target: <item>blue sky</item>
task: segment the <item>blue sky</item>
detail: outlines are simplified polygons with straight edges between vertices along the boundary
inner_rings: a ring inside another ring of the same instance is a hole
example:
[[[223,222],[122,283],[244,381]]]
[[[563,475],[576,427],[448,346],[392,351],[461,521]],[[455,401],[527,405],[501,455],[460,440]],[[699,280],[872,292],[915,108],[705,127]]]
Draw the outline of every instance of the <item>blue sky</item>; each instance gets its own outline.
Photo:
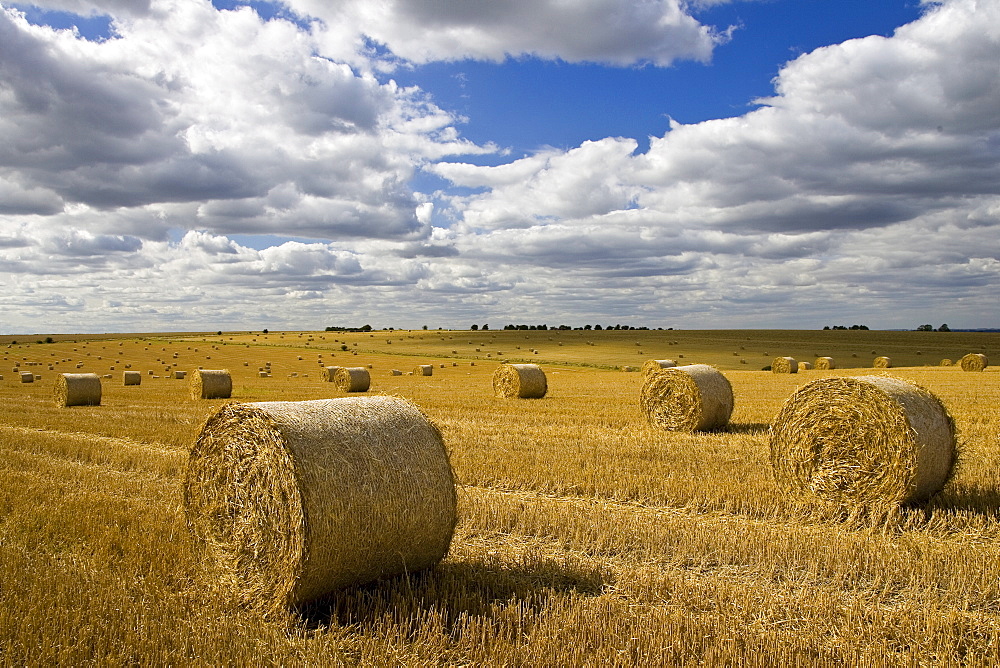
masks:
[[[39,0],[36,4],[0,2],[0,273],[7,301],[0,333],[298,328],[367,322],[377,327],[467,327],[471,322],[627,323],[657,327],[802,327],[862,323],[878,329],[944,322],[953,327],[997,327],[1000,246],[1000,220],[1000,5],[990,0],[841,0],[593,0],[573,6],[554,0],[288,0],[284,3],[193,0]]]

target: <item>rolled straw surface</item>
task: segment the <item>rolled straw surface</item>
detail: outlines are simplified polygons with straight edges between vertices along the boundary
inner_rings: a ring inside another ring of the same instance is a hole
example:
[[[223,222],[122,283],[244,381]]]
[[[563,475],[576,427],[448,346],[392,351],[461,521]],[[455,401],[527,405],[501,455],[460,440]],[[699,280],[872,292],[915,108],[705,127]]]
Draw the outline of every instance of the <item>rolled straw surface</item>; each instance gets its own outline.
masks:
[[[713,367],[705,364],[696,364],[663,369],[646,377],[641,390],[640,407],[652,425],[670,431],[703,431],[723,428],[727,425],[734,406],[732,387],[723,374]]]
[[[884,356],[878,356],[873,361],[873,368],[892,368],[892,363],[891,358]]]
[[[343,367],[337,366],[328,366],[323,368],[321,372],[322,380],[325,382],[333,382],[335,378],[337,371]]]
[[[961,358],[960,365],[963,371],[983,371],[988,365],[988,359],[986,355],[978,353],[969,353]]]
[[[336,370],[334,381],[338,388],[346,392],[366,392],[370,387],[371,379],[368,369],[361,367],[343,367]]]
[[[950,476],[955,461],[956,443],[954,424],[943,404],[930,392],[914,384],[895,378],[878,376],[851,378],[825,378],[804,385],[787,400],[773,421],[770,433],[770,456],[775,478],[787,488],[811,493],[821,498],[847,505],[911,503],[925,501],[938,492]]]
[[[268,607],[293,606],[313,600],[339,588],[433,566],[447,553],[456,523],[456,495],[451,465],[439,431],[415,406],[401,399],[378,396],[291,402],[228,404],[208,419],[190,454],[185,485],[185,507],[188,525],[203,555],[214,564],[222,580],[245,600]]]
[[[413,370],[414,375],[423,376],[431,376],[433,373],[433,365],[416,365]]]
[[[123,384],[126,386],[141,385],[142,376],[141,372],[137,371],[123,371]]]
[[[228,370],[215,370],[197,369],[192,372],[190,383],[191,395],[193,399],[205,399],[230,398],[232,391],[232,380]]]
[[[817,370],[832,370],[836,368],[836,365],[832,357],[817,357],[814,362],[813,367]]]
[[[66,373],[57,375],[54,387],[54,398],[57,405],[65,407],[74,406],[93,406],[100,405],[102,392],[101,381],[100,377],[93,373]]]
[[[677,366],[676,361],[668,359],[658,360],[652,359],[645,362],[641,368],[641,371],[644,377],[649,375],[649,374],[664,368],[671,368]]]
[[[799,362],[798,365],[798,370],[800,371],[807,370],[811,370],[814,368],[813,367],[812,363],[806,362]]]
[[[798,371],[798,363],[794,358],[788,357],[777,357],[772,361],[771,368],[772,372],[776,374],[782,373],[780,374],[797,373]]]
[[[537,364],[501,364],[496,370],[493,376],[493,388],[496,396],[503,398],[543,398],[547,391],[547,379],[545,373]]]

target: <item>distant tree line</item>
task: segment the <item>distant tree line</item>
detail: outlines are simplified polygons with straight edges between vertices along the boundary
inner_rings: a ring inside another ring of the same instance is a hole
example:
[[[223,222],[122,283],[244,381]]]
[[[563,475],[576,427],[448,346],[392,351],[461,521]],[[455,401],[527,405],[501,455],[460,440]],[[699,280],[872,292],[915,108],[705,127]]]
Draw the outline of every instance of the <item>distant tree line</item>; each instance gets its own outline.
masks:
[[[651,328],[644,326],[639,327],[619,324],[603,326],[599,324],[574,327],[568,325],[550,326],[546,324],[534,325],[521,324],[517,325],[509,324],[503,327],[504,330],[524,330],[537,331],[556,330],[565,331],[569,330],[580,331],[640,330],[650,330]],[[478,324],[472,324],[470,328],[473,332],[481,329],[484,331],[489,331],[489,325],[485,324],[480,327]],[[656,328],[661,331],[665,328]],[[674,330],[671,327],[666,330]]]
[[[366,324],[361,327],[351,327],[329,326],[325,328],[325,331],[330,332],[369,332],[373,330],[372,325]]]
[[[929,331],[950,332],[951,330],[947,324],[943,324],[935,330],[933,326],[929,324],[924,324],[917,327],[915,331]]]
[[[824,326],[823,330],[869,330],[869,326],[854,324],[849,327],[841,325],[831,326]]]

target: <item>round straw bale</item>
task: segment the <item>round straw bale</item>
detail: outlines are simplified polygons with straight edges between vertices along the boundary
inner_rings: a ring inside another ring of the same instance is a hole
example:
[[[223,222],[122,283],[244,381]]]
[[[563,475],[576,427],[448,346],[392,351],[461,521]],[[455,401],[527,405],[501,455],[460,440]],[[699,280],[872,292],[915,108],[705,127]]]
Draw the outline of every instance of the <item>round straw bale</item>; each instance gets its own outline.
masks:
[[[951,474],[956,454],[955,428],[951,417],[936,395],[914,384],[887,376],[864,376],[851,378],[824,378],[804,385],[787,400],[773,421],[770,433],[770,458],[776,480],[787,488],[812,493],[817,497],[847,505],[879,503],[913,503],[927,500],[941,489]]]
[[[389,372],[391,376],[400,376],[402,375],[402,371],[397,369],[393,369]]]
[[[836,365],[833,358],[825,356],[823,357],[817,357],[813,365],[816,370],[832,370],[836,369]]]
[[[732,387],[724,375],[712,366],[704,364],[696,364],[663,369],[646,377],[641,390],[640,407],[650,423],[654,426],[670,431],[705,431],[723,428],[727,425],[733,409],[734,401]]]
[[[184,499],[187,522],[199,550],[227,586],[246,601],[271,608],[303,604],[342,587],[433,567],[447,553],[456,523],[456,494],[451,466],[439,430],[413,405],[398,398],[379,396],[292,402],[227,404],[207,420],[191,452],[186,475]]]
[[[102,390],[100,377],[93,373],[65,373],[57,375],[54,390],[55,405],[64,407],[75,406],[100,406]]]
[[[338,388],[346,392],[367,392],[370,386],[371,380],[369,370],[363,367],[344,367],[337,370],[335,376],[334,381]]]
[[[34,383],[34,374],[31,372],[20,372],[20,383]]]
[[[333,382],[335,378],[337,371],[343,367],[337,366],[327,366],[322,369],[321,374],[322,380],[325,382]]]
[[[774,374],[783,374],[798,373],[798,363],[793,357],[777,357],[772,360],[771,369]]]
[[[433,373],[433,365],[416,365],[413,370],[414,375],[423,376],[431,376]]]
[[[545,373],[537,364],[502,364],[496,370],[493,376],[493,387],[495,395],[502,398],[543,398],[547,391],[547,381]]]
[[[205,399],[230,398],[232,391],[232,380],[228,370],[215,370],[197,369],[192,372],[192,377],[190,381],[191,396],[195,399]]]
[[[641,371],[644,377],[655,371],[661,370],[659,369],[676,367],[677,365],[674,360],[667,359],[657,360],[653,359],[645,362],[641,368]]]
[[[883,369],[892,367],[892,363],[890,358],[886,356],[878,356],[873,361],[873,368],[878,368]]]
[[[141,385],[142,376],[141,372],[137,371],[123,371],[123,384],[126,386],[137,385]]]
[[[953,361],[949,358],[945,358],[940,361],[940,366],[953,366]]]
[[[798,365],[798,369],[799,371],[808,370],[812,370],[813,368],[813,364],[809,362],[799,362]]]
[[[988,360],[986,354],[976,353],[969,353],[961,358],[960,365],[963,371],[983,371],[988,365]]]
[[[175,379],[179,379],[182,380],[186,378],[186,371],[175,371],[173,375]]]

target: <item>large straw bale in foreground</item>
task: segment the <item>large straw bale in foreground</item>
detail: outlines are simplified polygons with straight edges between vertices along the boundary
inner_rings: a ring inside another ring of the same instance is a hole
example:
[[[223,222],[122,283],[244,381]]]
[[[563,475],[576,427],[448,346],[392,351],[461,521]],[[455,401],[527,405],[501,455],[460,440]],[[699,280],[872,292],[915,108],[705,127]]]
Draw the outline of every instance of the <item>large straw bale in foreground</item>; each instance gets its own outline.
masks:
[[[781,374],[798,373],[798,363],[793,357],[777,357],[772,360],[771,369],[774,374]]]
[[[833,370],[837,368],[833,357],[823,356],[815,359],[813,366],[816,370]]]
[[[232,391],[232,379],[228,370],[215,370],[197,369],[192,372],[190,383],[191,396],[195,399],[205,399],[230,398]]]
[[[95,373],[65,373],[57,375],[54,387],[54,397],[56,405],[64,407],[77,406],[100,406],[102,393],[101,378]]]
[[[892,367],[892,362],[890,357],[884,356],[878,356],[873,361],[873,368],[883,369]]]
[[[676,361],[668,359],[657,360],[652,359],[645,362],[641,368],[642,375],[645,377],[661,369],[668,368],[672,368],[677,366]]]
[[[343,391],[348,392],[366,392],[370,387],[371,380],[369,370],[363,367],[342,367],[337,370],[335,374],[334,381],[337,387]]]
[[[547,379],[545,373],[537,364],[501,364],[496,370],[493,376],[493,386],[496,397],[505,398],[543,398],[547,391]]]
[[[696,364],[663,369],[646,377],[641,390],[640,406],[650,423],[655,426],[670,431],[703,431],[723,428],[727,425],[734,406],[732,387],[723,374],[710,365]]]
[[[245,600],[267,607],[293,606],[313,600],[341,587],[428,568],[440,561],[448,550],[456,522],[456,494],[451,466],[439,431],[415,406],[401,399],[378,396],[287,402],[228,404],[208,419],[191,452],[185,484],[185,506],[188,525],[204,556],[216,565],[223,581]]]
[[[141,372],[137,371],[123,371],[123,384],[126,386],[141,385],[142,376]]]
[[[885,376],[866,376],[853,378],[827,378],[814,381],[800,388],[785,403],[774,420],[770,432],[771,462],[777,482],[791,489],[809,492],[821,498],[845,505],[913,503],[925,501],[938,492],[949,478],[954,464],[956,449],[954,424],[945,407],[932,393],[912,383]]]
[[[963,371],[983,371],[988,365],[988,359],[985,354],[975,353],[969,353],[961,358],[960,365]]]

